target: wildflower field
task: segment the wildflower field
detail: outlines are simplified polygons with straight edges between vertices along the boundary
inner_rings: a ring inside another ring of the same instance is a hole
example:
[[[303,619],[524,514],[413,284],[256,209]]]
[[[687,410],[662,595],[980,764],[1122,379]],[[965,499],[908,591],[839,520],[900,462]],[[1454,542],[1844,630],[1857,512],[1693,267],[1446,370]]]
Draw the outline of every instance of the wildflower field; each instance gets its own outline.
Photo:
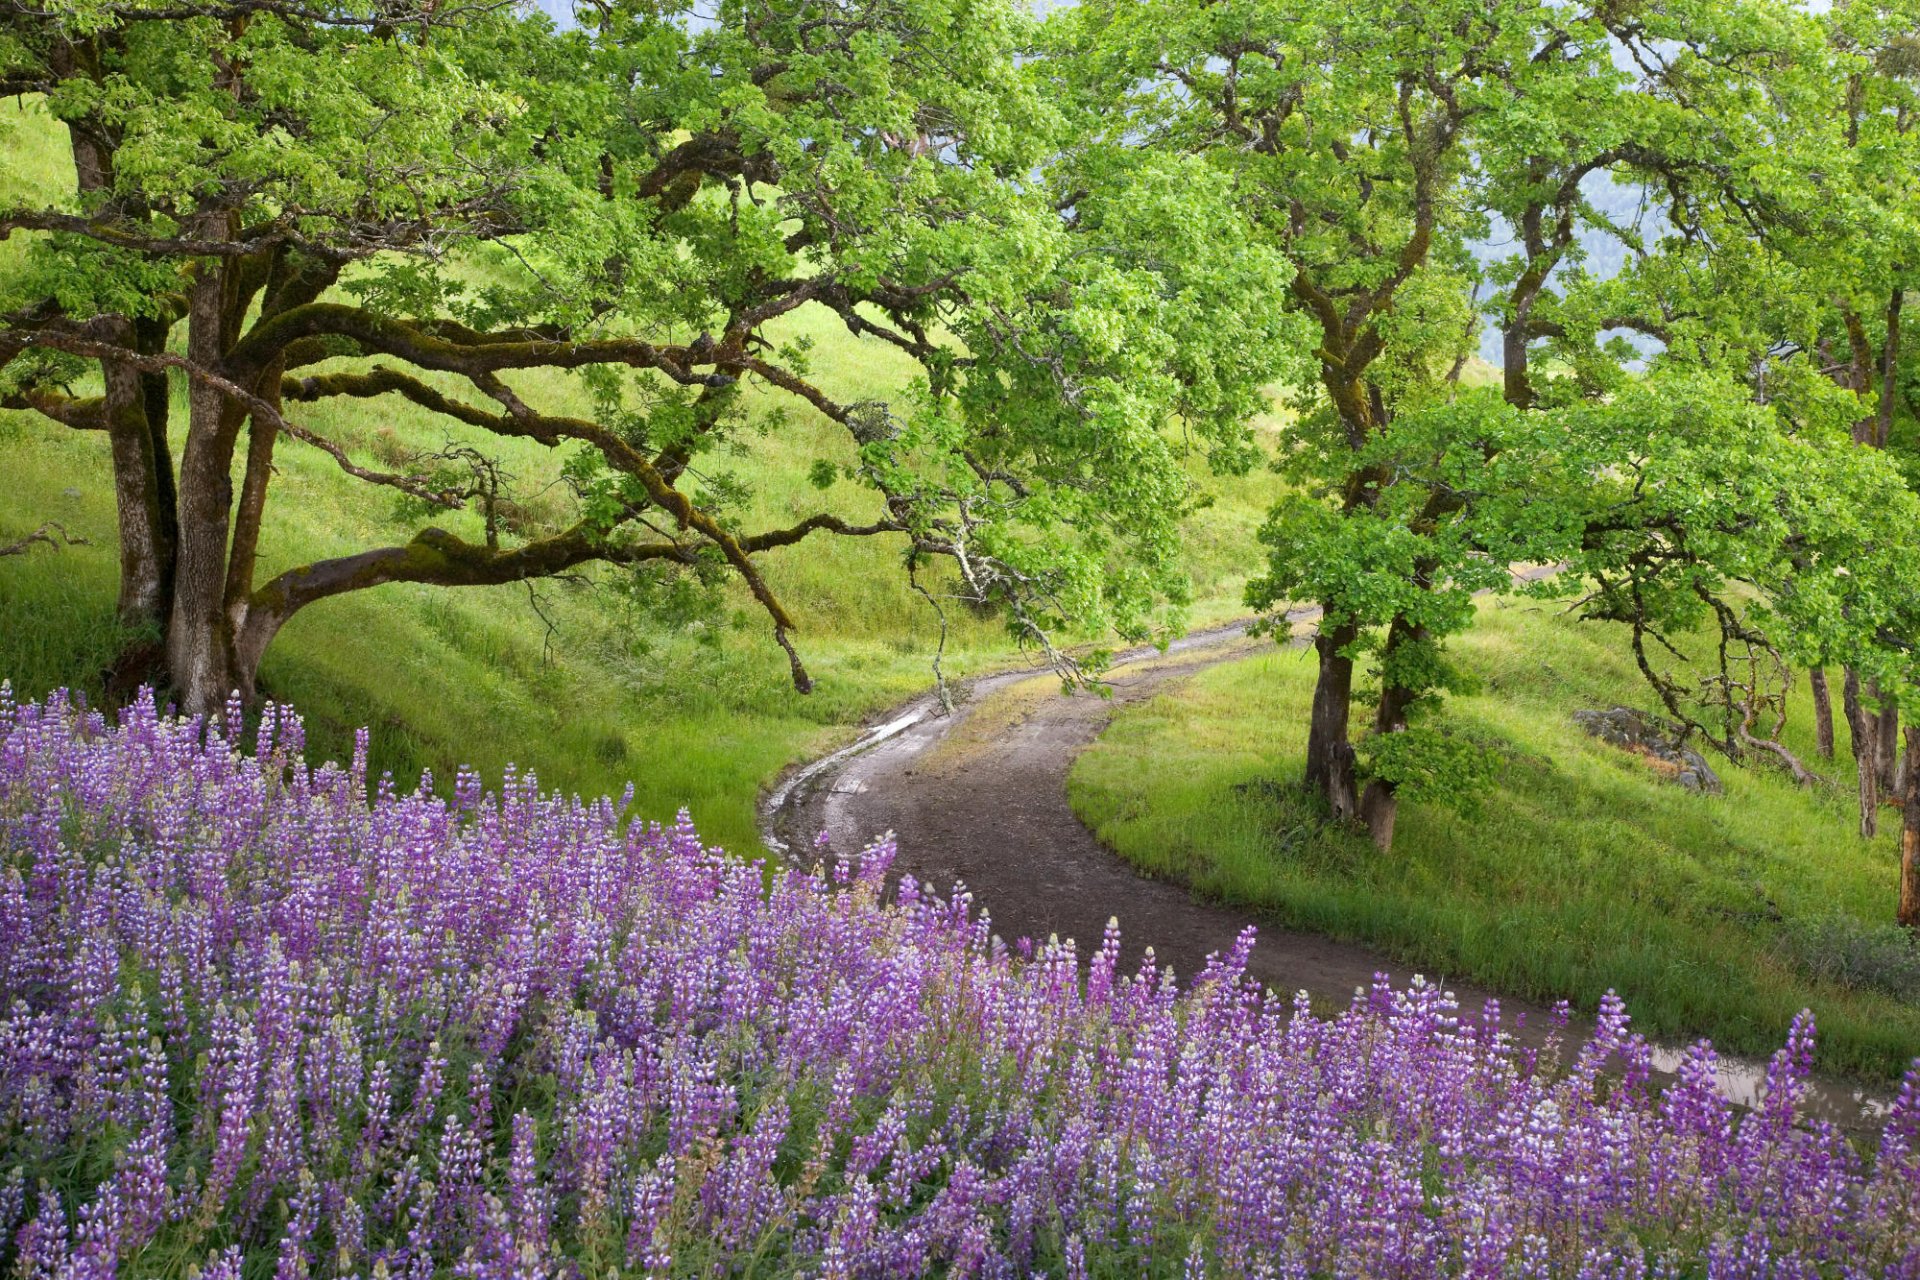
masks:
[[[1663,1092],[1616,1001],[1588,1043],[1524,1048],[1492,1012],[1467,1021],[1437,988],[1378,983],[1336,1018],[1318,1019],[1242,976],[1251,934],[1185,985],[1152,966],[1116,973],[1117,932],[1088,957],[1061,941],[1018,959],[964,892],[944,900],[908,880],[883,896],[889,846],[822,871],[744,862],[704,845],[685,818],[670,829],[627,819],[625,801],[546,796],[531,776],[509,774],[495,793],[464,772],[447,799],[369,781],[364,764],[308,766],[298,716],[271,706],[244,744],[239,723],[167,718],[145,699],[112,723],[57,696],[0,710],[0,1274],[30,1277],[801,1275],[1920,1276],[1920,1074],[1910,1073],[1873,1152],[1796,1113],[1814,1031],[1806,1019],[1774,1059],[1763,1106],[1739,1116],[1713,1091],[1713,1051],[1702,1043]]]

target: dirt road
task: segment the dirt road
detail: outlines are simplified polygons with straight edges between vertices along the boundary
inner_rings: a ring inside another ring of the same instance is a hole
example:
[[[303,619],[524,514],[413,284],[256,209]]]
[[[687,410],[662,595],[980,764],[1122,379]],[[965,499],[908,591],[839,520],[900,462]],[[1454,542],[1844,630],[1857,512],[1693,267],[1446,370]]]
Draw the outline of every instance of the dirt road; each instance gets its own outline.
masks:
[[[1101,732],[1118,709],[1150,697],[1181,676],[1271,647],[1273,640],[1249,638],[1240,624],[1190,635],[1162,654],[1149,650],[1123,655],[1109,675],[1113,696],[1062,696],[1058,679],[1048,672],[1012,671],[971,682],[951,714],[943,716],[932,694],[904,707],[850,749],[790,778],[767,809],[769,836],[800,850],[824,830],[836,852],[853,853],[887,830],[898,836],[897,871],[910,873],[941,893],[963,882],[1009,944],[1020,938],[1074,937],[1085,951],[1098,945],[1110,916],[1121,918],[1125,967],[1132,967],[1146,945],[1185,978],[1198,972],[1207,954],[1227,948],[1250,919],[1243,913],[1197,901],[1179,886],[1146,878],[1102,846],[1070,810],[1065,783],[1072,762]],[[1263,925],[1252,965],[1253,975],[1281,991],[1308,990],[1316,999],[1342,1004],[1381,967],[1405,971],[1365,948]],[[1483,993],[1460,991],[1477,1005]]]
[[[1077,818],[1067,801],[1066,778],[1074,759],[1101,733],[1118,709],[1142,701],[1203,668],[1262,652],[1274,640],[1247,637],[1244,623],[1194,633],[1162,653],[1149,649],[1120,655],[1109,674],[1112,697],[1062,696],[1058,679],[1048,671],[1017,670],[976,679],[960,691],[953,712],[943,715],[933,693],[898,708],[848,748],[792,772],[769,794],[761,815],[768,844],[803,857],[822,831],[836,854],[854,854],[890,830],[899,840],[894,874],[911,874],[943,896],[962,883],[1010,946],[1021,938],[1073,937],[1084,955],[1098,946],[1110,917],[1122,923],[1122,971],[1130,971],[1147,945],[1185,980],[1200,971],[1208,954],[1226,949],[1249,923],[1260,929],[1248,970],[1267,986],[1282,992],[1307,991],[1321,1014],[1342,1006],[1380,970],[1404,983],[1414,970],[1366,947],[1279,928],[1243,912],[1198,900],[1178,885],[1148,878],[1104,847]],[[1869,1127],[1885,1104],[1846,1082],[1821,1082],[1809,1102],[1812,1111],[1849,1127]],[[1751,1106],[1765,1077],[1763,1063],[1722,1059],[1721,1090],[1732,1100]],[[1535,1036],[1549,1023],[1548,1009],[1502,996],[1506,1017],[1524,1012]],[[1456,992],[1465,1010],[1476,1013],[1491,993],[1430,973]],[[1678,1069],[1681,1052],[1665,1047],[1655,1054],[1662,1071]]]

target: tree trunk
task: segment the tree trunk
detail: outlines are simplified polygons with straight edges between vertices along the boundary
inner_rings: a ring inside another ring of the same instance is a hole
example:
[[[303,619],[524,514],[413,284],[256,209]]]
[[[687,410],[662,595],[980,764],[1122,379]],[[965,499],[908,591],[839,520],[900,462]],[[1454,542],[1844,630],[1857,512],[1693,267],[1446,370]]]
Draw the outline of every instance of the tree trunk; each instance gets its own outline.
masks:
[[[1833,760],[1835,746],[1833,712],[1829,684],[1824,667],[1814,667],[1808,675],[1812,693],[1817,751],[1824,759]]]
[[[1856,765],[1859,802],[1859,829],[1861,837],[1871,839],[1877,834],[1878,788],[1878,752],[1876,744],[1878,717],[1863,704],[1858,673],[1848,666],[1843,685],[1843,704],[1851,735],[1851,747]]]
[[[1356,791],[1354,752],[1349,737],[1352,694],[1353,659],[1341,652],[1357,638],[1357,629],[1349,624],[1322,631],[1314,641],[1319,664],[1311,711],[1305,773],[1306,784],[1326,798],[1330,814],[1337,819],[1353,818],[1359,809]]]
[[[1885,313],[1886,331],[1881,354],[1879,395],[1876,415],[1874,444],[1881,449],[1888,447],[1895,411],[1901,338],[1901,324],[1904,295],[1904,283],[1895,283]]]
[[[1896,770],[1896,777],[1898,788],[1896,794],[1904,799],[1909,779],[1917,763],[1912,748],[1912,726],[1903,726],[1907,744],[1905,749],[1901,752],[1899,764]]]
[[[1524,317],[1516,317],[1502,333],[1503,397],[1510,405],[1523,410],[1531,407],[1533,398],[1530,377],[1530,355],[1528,346],[1527,323]]]
[[[257,561],[259,539],[262,531],[267,497],[273,471],[272,460],[278,432],[276,427],[255,417],[249,423],[246,465],[236,514],[228,562],[224,604],[230,630],[237,637],[245,628]],[[261,397],[277,409],[280,403],[281,362],[275,360],[261,378]]]
[[[1375,734],[1399,733],[1407,729],[1409,709],[1418,695],[1416,691],[1399,685],[1392,678],[1394,654],[1402,647],[1426,639],[1426,630],[1409,625],[1404,618],[1396,617],[1390,627],[1383,658],[1383,686],[1374,724]],[[1384,852],[1391,850],[1397,816],[1397,785],[1389,780],[1375,777],[1369,781],[1361,798],[1360,814],[1377,848]]]
[[[1897,912],[1897,921],[1911,930],[1920,931],[1920,769],[1913,768],[1910,763],[1904,779],[1899,901]],[[1920,728],[1910,723],[1905,730],[1907,752],[1910,762],[1920,748]]]
[[[189,384],[189,422],[179,475],[180,541],[174,601],[167,634],[167,665],[183,710],[189,714],[216,714],[232,693],[251,699],[254,692],[251,673],[238,670],[225,603],[228,546],[233,502],[232,469],[235,445],[246,411],[201,380]],[[227,335],[227,268],[211,267],[193,285],[188,318],[188,356],[197,366],[221,371]]]
[[[171,603],[176,527],[166,429],[167,403],[165,377],[142,373],[120,362],[102,360],[103,404],[110,448],[120,554],[120,576],[116,613],[123,628],[146,631],[164,626]],[[84,197],[112,186],[114,157],[111,140],[70,123],[68,127],[77,188]],[[151,324],[111,314],[96,321],[100,337],[116,345],[148,352],[161,350],[165,332]],[[55,51],[55,63],[72,63],[71,47]]]
[[[1376,848],[1383,852],[1391,851],[1397,818],[1397,795],[1393,784],[1377,778],[1369,781],[1361,798],[1361,817]]]
[[[1866,403],[1872,395],[1876,364],[1871,343],[1861,318],[1850,308],[1842,307],[1842,315],[1849,342],[1850,360],[1847,370],[1847,382],[1865,410],[1854,421],[1852,433],[1855,443],[1868,446],[1874,445],[1878,428],[1878,406],[1868,407]]]
[[[1897,706],[1888,700],[1878,713],[1875,731],[1876,780],[1880,794],[1892,798],[1902,795],[1899,776],[1900,717]],[[1877,683],[1874,691],[1878,694]]]
[[[171,602],[177,520],[171,506],[171,476],[171,459],[166,451],[164,415],[156,428],[150,420],[152,400],[142,374],[121,362],[102,360],[103,396],[109,439],[120,552],[120,578],[116,612],[122,626],[138,631],[163,627]],[[122,324],[109,340],[129,346],[130,324]]]

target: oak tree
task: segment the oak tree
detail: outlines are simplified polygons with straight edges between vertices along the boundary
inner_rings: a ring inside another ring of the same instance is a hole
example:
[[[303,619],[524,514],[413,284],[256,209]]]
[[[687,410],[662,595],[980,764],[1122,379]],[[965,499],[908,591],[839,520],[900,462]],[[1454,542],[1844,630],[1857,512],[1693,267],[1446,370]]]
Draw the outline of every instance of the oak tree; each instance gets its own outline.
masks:
[[[465,587],[520,581],[600,561],[651,574],[731,575],[753,595],[803,691],[809,683],[763,552],[820,537],[895,538],[909,570],[944,557],[963,593],[1041,644],[1067,619],[1143,631],[1156,602],[1179,593],[1175,530],[1187,500],[1167,425],[1232,434],[1250,391],[1192,354],[1202,295],[1209,325],[1239,312],[1238,347],[1259,347],[1265,291],[1189,268],[1205,192],[1180,191],[1183,216],[1170,216],[1168,183],[1116,181],[1083,201],[1129,212],[1093,247],[1032,177],[1048,164],[1058,120],[1019,61],[1027,19],[1000,0],[758,0],[706,8],[653,0],[590,0],[566,30],[525,9],[468,0],[25,0],[0,17],[0,90],[39,103],[69,141],[73,190],[0,213],[0,234],[26,239],[23,265],[0,283],[0,398],[48,423],[105,437],[119,510],[122,621],[162,636],[165,674],[189,711],[254,694],[262,655],[291,616],[321,600],[398,581]],[[261,534],[272,517],[276,450],[317,449],[355,481],[399,495],[419,519],[410,538],[311,563],[263,564]],[[703,480],[702,456],[812,414],[844,434],[837,466],[879,501],[832,503],[785,524],[750,526],[726,485]],[[827,394],[778,325],[801,308],[824,308],[862,342],[911,356],[920,378],[886,399],[847,403]],[[495,439],[528,440],[555,452],[577,498],[563,528],[515,534]],[[455,443],[384,463],[328,431],[326,405],[346,398],[399,406]],[[749,386],[789,408],[748,412]]]

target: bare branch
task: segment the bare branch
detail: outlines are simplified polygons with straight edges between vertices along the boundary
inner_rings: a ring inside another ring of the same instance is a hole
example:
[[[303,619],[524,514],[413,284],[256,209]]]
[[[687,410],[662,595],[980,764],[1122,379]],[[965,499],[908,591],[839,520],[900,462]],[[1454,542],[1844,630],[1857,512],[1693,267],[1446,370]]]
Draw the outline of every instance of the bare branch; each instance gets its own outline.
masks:
[[[36,544],[43,544],[58,549],[62,546],[90,545],[87,539],[73,536],[58,522],[48,521],[20,539],[6,543],[0,543],[0,557],[24,555]]]

